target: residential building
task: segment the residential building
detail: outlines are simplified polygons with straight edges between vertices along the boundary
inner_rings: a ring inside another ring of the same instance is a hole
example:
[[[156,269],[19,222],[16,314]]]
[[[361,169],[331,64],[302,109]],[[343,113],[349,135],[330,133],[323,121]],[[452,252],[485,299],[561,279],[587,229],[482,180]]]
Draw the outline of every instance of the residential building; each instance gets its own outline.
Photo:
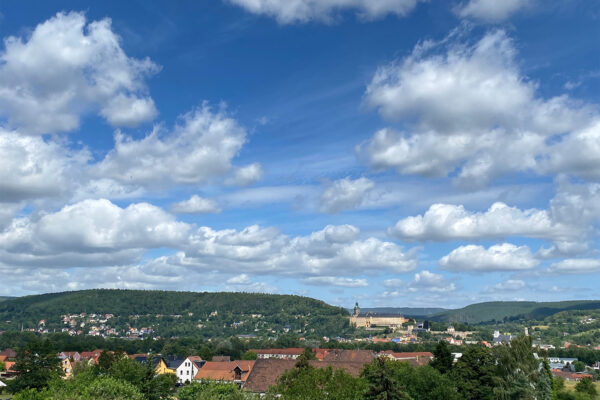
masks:
[[[197,381],[219,381],[235,383],[242,385],[245,383],[256,361],[210,361],[205,363],[196,375],[194,379]]]
[[[194,378],[200,369],[206,362],[201,357],[197,356],[189,356],[177,367],[176,372],[177,377],[179,383],[192,382]]]
[[[304,352],[304,348],[285,348],[281,349],[251,349],[248,351],[255,353],[259,359],[269,359],[276,358],[274,359],[295,360]]]
[[[257,393],[265,393],[270,386],[277,384],[280,377],[286,371],[294,368],[296,363],[294,360],[276,359],[257,359],[249,374],[243,387],[246,390]],[[323,361],[312,360],[308,363],[315,368],[324,368],[331,367],[335,370],[342,369],[354,376],[359,376],[361,371],[365,364],[364,362]]]

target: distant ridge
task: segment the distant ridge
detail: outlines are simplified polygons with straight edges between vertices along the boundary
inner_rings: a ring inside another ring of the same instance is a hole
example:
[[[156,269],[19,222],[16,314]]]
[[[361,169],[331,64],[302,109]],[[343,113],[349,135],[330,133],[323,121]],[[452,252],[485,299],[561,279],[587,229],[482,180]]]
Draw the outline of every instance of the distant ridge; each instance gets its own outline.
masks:
[[[542,319],[559,312],[573,310],[585,310],[600,309],[600,300],[572,300],[574,301],[550,302],[530,302],[526,301],[516,302],[489,302],[473,304],[460,309],[448,310],[428,316],[431,320],[442,322],[460,322],[473,324],[503,322],[501,321],[524,319]]]

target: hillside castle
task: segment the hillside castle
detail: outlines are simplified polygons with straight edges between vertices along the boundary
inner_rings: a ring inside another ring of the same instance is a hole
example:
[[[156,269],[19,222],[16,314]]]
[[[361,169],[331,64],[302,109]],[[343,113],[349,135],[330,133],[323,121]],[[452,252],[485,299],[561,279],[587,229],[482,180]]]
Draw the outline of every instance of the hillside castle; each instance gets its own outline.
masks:
[[[368,328],[377,326],[378,327],[384,327],[397,328],[399,327],[408,320],[402,316],[396,314],[392,314],[371,312],[361,313],[358,303],[355,304],[353,315],[350,318],[350,324],[355,327],[361,327]]]

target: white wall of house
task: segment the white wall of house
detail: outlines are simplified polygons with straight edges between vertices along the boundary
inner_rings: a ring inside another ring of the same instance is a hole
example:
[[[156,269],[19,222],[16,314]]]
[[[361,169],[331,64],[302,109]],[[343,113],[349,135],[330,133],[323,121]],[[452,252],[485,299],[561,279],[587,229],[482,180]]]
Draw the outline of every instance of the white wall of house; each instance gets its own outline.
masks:
[[[185,383],[186,381],[193,382],[195,376],[198,372],[198,368],[195,363],[188,358],[186,358],[182,364],[176,369],[176,373],[179,383]]]

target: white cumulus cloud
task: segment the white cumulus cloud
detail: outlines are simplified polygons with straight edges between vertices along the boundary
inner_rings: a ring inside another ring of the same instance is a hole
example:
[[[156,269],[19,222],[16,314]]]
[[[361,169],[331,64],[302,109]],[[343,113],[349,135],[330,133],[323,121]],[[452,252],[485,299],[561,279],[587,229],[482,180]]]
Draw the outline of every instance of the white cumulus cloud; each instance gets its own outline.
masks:
[[[175,213],[199,214],[212,213],[217,213],[222,212],[218,205],[216,201],[207,198],[203,198],[197,195],[192,195],[190,199],[175,203],[170,207],[170,210]]]
[[[527,246],[518,246],[508,243],[502,243],[504,244],[494,245],[487,249],[482,246],[476,245],[469,245],[461,246],[439,260],[439,266],[443,269],[451,271],[480,272],[503,271],[529,270],[535,268],[539,263]]]
[[[562,141],[562,147],[584,134],[575,134],[590,125],[597,113],[596,108],[576,101],[564,95],[545,99],[537,93],[537,84],[524,76],[519,69],[514,44],[504,31],[498,30],[486,34],[474,44],[468,43],[462,32],[456,31],[441,42],[426,41],[416,46],[412,54],[403,60],[379,68],[366,90],[365,99],[367,104],[378,109],[383,118],[392,121],[403,121],[407,131],[402,132],[389,128],[378,131],[371,139],[357,147],[358,154],[374,169],[395,168],[399,173],[443,177],[457,170],[457,182],[465,186],[481,186],[498,176],[508,173],[526,171],[541,173],[556,169],[558,164],[575,171],[575,167],[556,159],[561,146],[548,144],[548,138],[570,133]],[[586,164],[594,164],[597,158],[590,149]]]
[[[561,274],[591,274],[600,272],[600,259],[586,258],[581,258],[577,259],[566,259],[559,262],[553,264],[548,268],[548,272],[552,273]]]
[[[427,270],[424,270],[420,272],[415,274],[413,281],[409,283],[408,287],[409,291],[414,292],[422,291],[437,292],[448,292],[456,290],[455,284],[446,280],[443,275],[439,274],[433,273]]]
[[[182,116],[179,123],[172,131],[165,134],[159,128],[155,128],[150,134],[140,140],[136,140],[119,132],[115,136],[115,146],[99,164],[95,165],[94,173],[99,177],[112,179],[123,184],[138,184],[151,186],[165,184],[197,184],[206,183],[217,177],[224,177],[232,168],[231,162],[246,141],[246,131],[233,119],[220,112],[214,113],[205,105]]]
[[[438,241],[493,238],[500,238],[508,236],[525,236],[552,240],[576,237],[579,232],[578,228],[563,224],[554,220],[549,212],[545,210],[532,209],[524,210],[497,202],[484,212],[476,212],[468,211],[462,205],[434,204],[422,215],[407,217],[398,221],[395,226],[389,228],[388,233],[402,240],[415,241]]]
[[[362,177],[355,180],[348,178],[341,179],[333,182],[324,190],[320,197],[320,209],[322,212],[335,213],[345,210],[354,208],[360,205],[364,200],[367,193],[375,187],[374,182],[366,178]]]
[[[98,112],[114,125],[132,126],[153,119],[157,113],[153,100],[149,95],[144,79],[158,71],[159,67],[148,59],[135,59],[127,56],[121,47],[119,36],[113,32],[110,19],[88,22],[83,12],[60,13],[35,27],[28,37],[9,37],[4,39],[4,49],[0,53],[0,114],[7,118],[10,123],[28,133],[37,134],[74,130],[79,127],[79,117],[90,112]]]

